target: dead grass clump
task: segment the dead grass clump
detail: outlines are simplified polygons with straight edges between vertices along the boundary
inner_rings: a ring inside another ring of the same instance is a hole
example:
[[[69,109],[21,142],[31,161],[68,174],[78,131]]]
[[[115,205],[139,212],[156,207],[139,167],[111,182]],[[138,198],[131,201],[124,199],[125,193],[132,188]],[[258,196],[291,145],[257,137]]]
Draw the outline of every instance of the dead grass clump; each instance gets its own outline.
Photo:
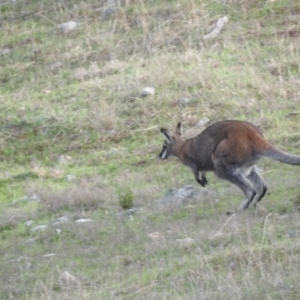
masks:
[[[90,183],[86,181],[82,181],[82,182],[72,187],[62,191],[45,190],[35,191],[41,202],[43,209],[46,208],[49,212],[53,213],[57,212],[61,210],[80,211],[92,210],[107,206],[106,204],[111,202],[112,199],[115,199],[115,193],[111,189],[106,187],[102,185],[97,185]]]
[[[13,229],[13,228],[18,227],[16,226],[22,222],[29,221],[32,217],[32,213],[30,213],[21,208],[10,208],[6,210],[0,216],[0,232]]]
[[[102,100],[96,103],[90,103],[91,106],[91,110],[90,121],[93,127],[97,130],[105,130],[109,131],[116,130],[118,121],[118,114],[116,105],[107,103],[105,100]]]

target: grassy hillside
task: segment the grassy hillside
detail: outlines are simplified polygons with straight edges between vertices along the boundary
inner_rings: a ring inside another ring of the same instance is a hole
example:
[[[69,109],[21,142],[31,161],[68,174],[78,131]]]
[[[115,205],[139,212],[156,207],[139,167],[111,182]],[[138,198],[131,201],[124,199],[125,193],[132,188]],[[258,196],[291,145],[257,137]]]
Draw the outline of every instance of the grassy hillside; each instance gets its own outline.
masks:
[[[248,120],[259,126],[270,141],[280,149],[300,155],[300,2],[293,0],[274,0],[208,1],[202,0],[95,1],[49,1],[8,0],[0,2],[0,240],[0,299],[260,299],[300,299],[300,222],[299,213],[300,199],[299,186],[300,168],[263,159],[259,165],[269,191],[257,209],[250,207],[244,214],[227,216],[226,212],[235,210],[242,200],[242,194],[226,182],[219,181],[210,173],[208,189],[196,184],[190,171],[173,159],[162,163],[158,158],[163,140],[159,127],[173,129],[180,120],[187,134],[196,134],[213,122],[224,119]],[[179,188],[192,184],[202,196],[183,205],[165,206],[160,202],[170,188]],[[220,33],[212,39],[202,38],[213,30],[219,18],[228,16],[228,21]],[[61,24],[74,21],[77,27],[66,32]],[[155,87],[155,93],[144,97],[141,92],[147,87]],[[132,202],[135,210],[133,214],[121,208]],[[210,121],[197,128],[198,122],[206,118]]]

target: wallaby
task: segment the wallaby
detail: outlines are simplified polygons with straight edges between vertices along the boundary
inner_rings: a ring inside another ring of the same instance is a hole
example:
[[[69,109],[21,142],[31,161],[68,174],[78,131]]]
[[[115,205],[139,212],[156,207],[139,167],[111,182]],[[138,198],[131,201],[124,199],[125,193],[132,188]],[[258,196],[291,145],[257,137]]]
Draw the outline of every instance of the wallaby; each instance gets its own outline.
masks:
[[[257,172],[255,165],[260,158],[267,157],[292,165],[300,165],[300,156],[288,154],[275,148],[265,139],[260,131],[254,124],[245,121],[229,120],[225,120],[213,124],[208,127],[201,133],[194,138],[186,140],[182,138],[182,126],[179,122],[174,133],[172,133],[162,127],[161,132],[165,138],[162,151],[159,156],[162,160],[167,159],[170,155],[174,155],[185,165],[191,168],[197,182],[202,186],[206,186],[208,182],[205,175],[207,171],[213,171],[218,177],[229,181],[238,187],[245,194],[245,199],[238,210],[244,210],[253,202],[255,206],[264,196],[267,190],[267,186],[263,182],[260,176]],[[199,171],[202,175],[199,179]]]

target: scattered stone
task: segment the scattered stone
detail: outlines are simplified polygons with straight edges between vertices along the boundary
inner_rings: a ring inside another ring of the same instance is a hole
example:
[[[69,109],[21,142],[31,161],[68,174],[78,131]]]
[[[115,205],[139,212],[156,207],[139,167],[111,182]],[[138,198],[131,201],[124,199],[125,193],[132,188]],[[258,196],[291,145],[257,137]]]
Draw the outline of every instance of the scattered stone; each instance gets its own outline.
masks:
[[[51,71],[57,71],[59,69],[63,66],[63,63],[59,61],[54,63],[49,67],[50,72]]]
[[[219,18],[214,29],[208,34],[204,36],[203,35],[203,39],[211,39],[216,37],[220,33],[222,29],[226,22],[227,24],[228,20],[228,17],[226,16]]]
[[[176,241],[180,246],[185,247],[189,247],[195,244],[196,240],[195,242],[195,239],[191,238],[187,238],[189,237],[181,239],[176,239]]]
[[[56,231],[57,235],[61,235],[59,234],[63,231],[61,229],[57,228]]]
[[[76,178],[76,176],[71,174],[67,174],[69,175],[66,175],[66,181],[71,182],[75,180]]]
[[[74,76],[76,80],[82,81],[87,80],[87,79],[103,75],[103,73],[96,62],[91,62],[88,68],[88,69],[81,67],[77,68],[74,72]]]
[[[93,222],[93,220],[89,218],[85,219],[79,219],[74,222],[76,223],[80,223]]]
[[[279,220],[285,220],[289,218],[289,215],[287,214],[283,214],[285,215],[281,215],[276,218]]]
[[[197,124],[196,123],[196,127],[201,127],[205,125],[210,122],[210,121],[211,120],[206,117],[202,118],[204,119],[199,120]]]
[[[87,77],[88,79],[88,74],[89,76],[88,70],[84,69],[86,68],[80,67],[78,68],[74,71],[74,75],[75,79],[80,80],[78,81],[82,81],[86,79]]]
[[[11,53],[12,51],[12,49],[10,48],[4,48],[0,50],[0,54],[2,55],[6,55]]]
[[[28,227],[32,225],[34,222],[33,220],[29,220],[25,222],[24,225]]]
[[[51,253],[43,255],[43,257],[52,257],[57,255],[54,253]]]
[[[288,237],[290,238],[294,238],[298,236],[298,232],[295,230],[290,230],[287,234]]]
[[[117,7],[106,7],[102,9],[101,14],[104,18],[107,18],[112,16],[118,9]]]
[[[115,148],[111,148],[111,149],[105,152],[105,156],[108,157],[116,157],[120,155],[120,151],[119,150]]]
[[[33,195],[27,198],[27,201],[32,202],[39,202],[40,200],[36,193],[33,193]]]
[[[66,155],[60,155],[58,158],[58,163],[61,164],[65,164],[69,163],[72,159],[70,156]]]
[[[71,288],[78,287],[80,284],[79,280],[74,276],[69,273],[68,271],[64,271],[61,275],[60,278],[59,283],[60,281],[60,287],[63,289],[67,289]]]
[[[105,7],[102,9],[101,10],[101,15],[106,18],[110,17],[118,10],[119,6],[119,0],[109,0],[105,3]]]
[[[184,187],[177,189],[173,188],[169,189],[165,196],[164,197],[161,202],[161,204],[166,205],[190,205],[189,201],[193,199],[198,200],[202,200],[206,198],[211,198],[213,197],[213,193],[208,189],[202,189],[200,190],[195,188],[191,185],[185,185]]]
[[[37,232],[41,232],[47,229],[48,227],[48,225],[39,225],[41,226],[37,226],[31,229],[30,232],[33,233]]]
[[[129,215],[133,215],[141,212],[143,210],[140,208],[133,207],[133,208],[128,209],[125,211],[123,212],[126,214],[129,216]]]
[[[153,87],[145,87],[141,92],[141,97],[153,96],[155,92],[155,88]]]
[[[153,241],[158,241],[164,239],[164,236],[159,232],[155,232],[148,234],[148,237]]]
[[[113,129],[111,130],[110,130],[108,134],[112,136],[116,135],[117,133],[117,131]]]
[[[186,106],[189,104],[190,104],[190,103],[192,99],[187,97],[185,97],[178,99],[177,102],[179,105]]]
[[[61,32],[66,33],[71,31],[75,29],[78,24],[79,23],[77,23],[73,21],[70,21],[63,23],[58,26],[58,28]]]
[[[60,225],[60,224],[69,222],[69,216],[67,215],[63,215],[65,216],[60,217],[52,222],[52,225]]]

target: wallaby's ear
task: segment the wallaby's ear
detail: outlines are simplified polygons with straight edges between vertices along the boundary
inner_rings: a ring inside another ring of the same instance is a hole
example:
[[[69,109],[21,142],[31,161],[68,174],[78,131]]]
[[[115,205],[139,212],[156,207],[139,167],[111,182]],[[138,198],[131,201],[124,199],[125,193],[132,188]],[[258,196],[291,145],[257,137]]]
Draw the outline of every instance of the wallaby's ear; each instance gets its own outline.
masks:
[[[176,134],[180,136],[182,135],[182,125],[180,121],[177,125],[176,130]]]
[[[169,131],[163,128],[160,130],[163,135],[165,136],[167,143],[169,143],[169,144],[173,142],[171,135]]]

